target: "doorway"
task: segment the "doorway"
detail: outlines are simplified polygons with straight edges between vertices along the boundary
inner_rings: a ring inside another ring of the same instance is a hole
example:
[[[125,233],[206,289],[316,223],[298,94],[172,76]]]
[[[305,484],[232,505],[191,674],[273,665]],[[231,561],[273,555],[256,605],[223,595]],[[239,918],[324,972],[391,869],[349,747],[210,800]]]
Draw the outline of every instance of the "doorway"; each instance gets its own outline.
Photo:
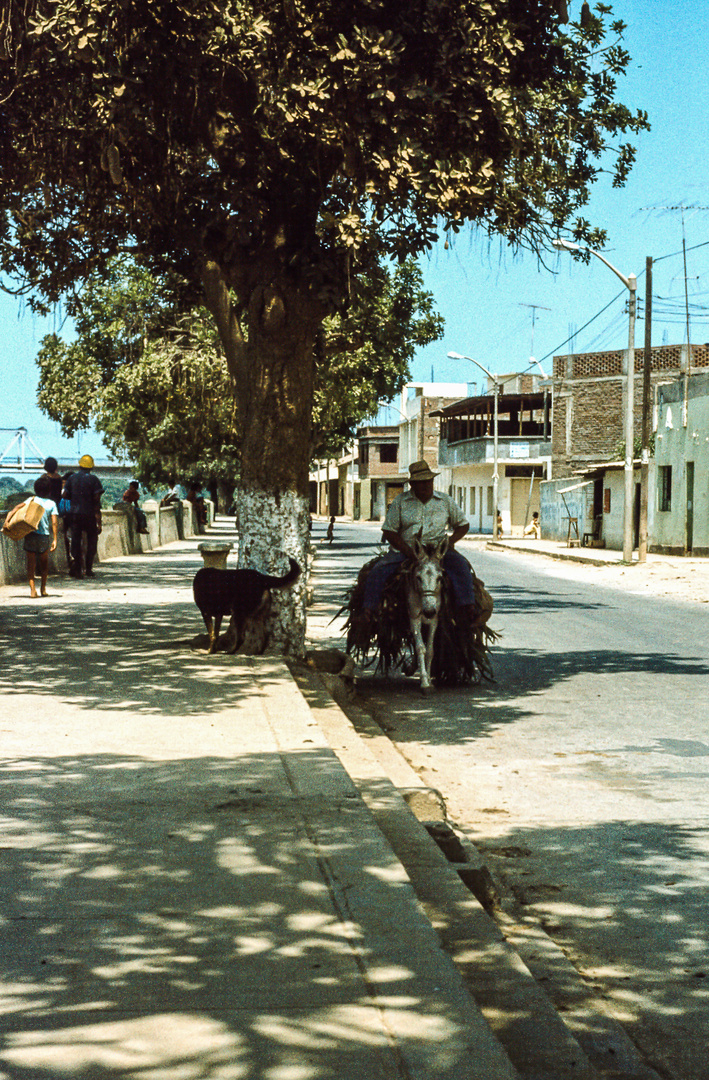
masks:
[[[540,511],[540,479],[535,477],[526,477],[510,479],[510,517],[511,531],[513,535],[521,535],[526,525],[531,518],[532,511]]]

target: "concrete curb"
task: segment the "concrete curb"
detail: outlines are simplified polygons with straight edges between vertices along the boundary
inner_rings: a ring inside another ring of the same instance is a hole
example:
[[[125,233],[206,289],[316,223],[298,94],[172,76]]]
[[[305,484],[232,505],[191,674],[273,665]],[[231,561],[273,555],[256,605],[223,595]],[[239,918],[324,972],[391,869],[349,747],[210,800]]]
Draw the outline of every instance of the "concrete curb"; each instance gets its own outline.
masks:
[[[580,549],[572,548],[567,550],[561,549],[541,549],[528,545],[502,541],[488,541],[485,546],[487,550],[505,550],[540,556],[561,561],[569,561],[596,566],[626,565],[621,558],[611,558],[583,554]]]
[[[478,852],[467,842],[463,862],[451,863],[441,848],[453,832],[446,824],[441,795],[424,785],[372,719],[362,715],[363,730],[355,727],[331,696],[331,680],[311,671],[295,670],[294,675],[318,724],[371,811],[376,822],[405,869],[421,903],[444,948],[460,972],[469,991],[521,1077],[537,1080],[560,1080],[572,1077],[594,1080],[600,1075],[520,956],[465,882],[465,878],[483,892],[488,875]],[[431,840],[438,828],[444,839],[443,845]],[[642,1073],[622,1074],[640,1079]],[[418,815],[427,815],[425,825]]]

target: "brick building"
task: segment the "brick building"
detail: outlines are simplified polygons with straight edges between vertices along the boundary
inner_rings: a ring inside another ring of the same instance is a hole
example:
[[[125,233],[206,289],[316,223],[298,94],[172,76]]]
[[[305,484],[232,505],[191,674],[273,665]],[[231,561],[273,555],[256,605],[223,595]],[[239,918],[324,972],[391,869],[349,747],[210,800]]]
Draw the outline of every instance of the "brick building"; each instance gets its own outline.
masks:
[[[463,397],[467,389],[466,383],[408,383],[402,391],[401,408],[393,407],[400,417],[399,425],[362,427],[357,433],[358,443],[358,476],[354,484],[352,503],[352,517],[364,520],[383,520],[391,500],[403,490],[409,476],[409,465],[415,461],[424,459],[437,471],[439,436],[439,420],[431,414],[437,410]]]
[[[626,383],[626,350],[611,351],[554,357],[553,370],[554,421],[552,439],[552,475],[557,478],[571,476],[586,468],[617,458],[619,445],[623,444]],[[687,365],[687,346],[667,345],[653,347],[651,353],[651,418],[656,412],[656,389],[658,385],[709,369],[709,344],[691,345],[691,366]],[[643,395],[643,352],[641,348],[635,351],[634,408],[634,423],[636,438],[641,435]]]
[[[358,458],[358,479],[355,484],[353,500],[353,518],[365,520],[380,520],[384,517],[389,503],[403,489],[405,477],[400,473],[399,458],[399,426],[369,426],[360,428],[357,432]]]

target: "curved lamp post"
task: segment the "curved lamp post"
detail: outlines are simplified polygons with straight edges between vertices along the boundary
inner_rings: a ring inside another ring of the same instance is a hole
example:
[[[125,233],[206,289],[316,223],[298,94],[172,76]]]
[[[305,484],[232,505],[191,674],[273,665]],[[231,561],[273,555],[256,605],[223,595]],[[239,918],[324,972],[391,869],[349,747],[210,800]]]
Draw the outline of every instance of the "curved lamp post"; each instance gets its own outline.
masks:
[[[494,397],[494,453],[493,478],[493,539],[497,539],[498,493],[499,480],[498,467],[498,424],[500,383],[498,377],[479,362],[471,357],[453,352],[448,352],[448,357],[453,359],[470,361],[486,374],[493,381]]]
[[[553,247],[573,252],[590,252],[608,267],[622,282],[629,291],[629,323],[627,361],[625,426],[625,446],[624,469],[625,478],[623,532],[623,561],[632,563],[633,551],[633,461],[634,425],[633,421],[634,399],[634,348],[636,305],[637,279],[635,274],[624,275],[601,254],[593,249],[560,239],[552,240]]]

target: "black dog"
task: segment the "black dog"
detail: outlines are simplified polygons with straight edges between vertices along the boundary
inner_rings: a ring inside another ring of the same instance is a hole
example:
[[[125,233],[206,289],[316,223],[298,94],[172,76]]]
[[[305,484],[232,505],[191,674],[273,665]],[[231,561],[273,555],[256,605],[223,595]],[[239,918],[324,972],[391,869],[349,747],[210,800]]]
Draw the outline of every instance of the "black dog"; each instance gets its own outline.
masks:
[[[244,641],[246,620],[255,617],[265,617],[270,607],[270,589],[288,587],[299,577],[301,570],[297,562],[289,556],[290,570],[282,577],[267,575],[252,569],[229,569],[203,568],[194,576],[193,591],[195,602],[202,614],[209,636],[209,653],[215,653],[222,619],[226,615],[231,615],[233,639],[226,651],[230,653],[235,653]]]

